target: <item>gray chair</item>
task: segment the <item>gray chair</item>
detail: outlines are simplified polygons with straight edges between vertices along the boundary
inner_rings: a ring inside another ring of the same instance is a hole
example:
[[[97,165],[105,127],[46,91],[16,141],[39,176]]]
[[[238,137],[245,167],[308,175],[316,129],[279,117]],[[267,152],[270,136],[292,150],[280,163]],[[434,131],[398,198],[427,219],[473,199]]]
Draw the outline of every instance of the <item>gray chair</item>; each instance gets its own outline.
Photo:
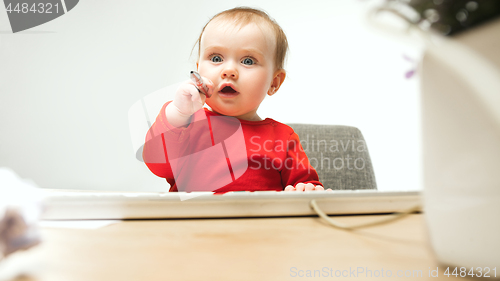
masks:
[[[289,124],[299,136],[302,146],[307,155],[312,166],[316,168],[320,180],[326,188],[337,190],[368,189],[377,189],[375,177],[371,161],[365,141],[360,131],[355,127],[336,125]]]

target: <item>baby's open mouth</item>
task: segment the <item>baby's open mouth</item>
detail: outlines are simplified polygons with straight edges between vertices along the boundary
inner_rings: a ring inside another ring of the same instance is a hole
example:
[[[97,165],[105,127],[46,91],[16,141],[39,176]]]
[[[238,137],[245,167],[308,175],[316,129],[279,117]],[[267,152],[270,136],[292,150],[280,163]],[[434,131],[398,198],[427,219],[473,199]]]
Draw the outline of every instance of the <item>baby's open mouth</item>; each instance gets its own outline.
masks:
[[[236,93],[236,89],[235,91],[232,87],[229,86],[227,86],[220,90],[221,93],[228,94],[232,94]]]

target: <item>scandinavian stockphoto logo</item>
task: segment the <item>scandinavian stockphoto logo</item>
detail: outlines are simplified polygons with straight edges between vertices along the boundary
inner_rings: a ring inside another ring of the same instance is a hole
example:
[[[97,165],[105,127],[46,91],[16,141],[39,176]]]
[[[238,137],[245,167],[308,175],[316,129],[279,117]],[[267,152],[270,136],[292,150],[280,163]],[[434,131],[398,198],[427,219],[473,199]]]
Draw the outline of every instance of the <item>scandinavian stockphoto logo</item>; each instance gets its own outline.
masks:
[[[334,172],[341,170],[350,173],[365,169],[370,163],[362,156],[367,153],[366,142],[353,136],[337,136],[339,139],[328,139],[309,134],[301,136],[299,143],[293,140],[276,140],[252,136],[246,143],[241,125],[238,119],[226,116],[207,116],[202,111],[194,114],[187,129],[178,130],[166,125],[162,119],[157,120],[157,116],[166,101],[172,100],[180,83],[160,89],[146,96],[133,104],[129,110],[129,126],[134,154],[137,160],[146,162],[151,171],[161,177],[169,178],[173,177],[178,191],[184,191],[179,195],[182,201],[198,196],[203,192],[211,192],[235,181],[248,170],[256,170],[309,169]],[[290,150],[290,156],[285,160],[272,156],[287,154]],[[152,126],[156,119],[157,125]],[[304,152],[308,157],[303,157]]]
[[[6,10],[11,26],[13,34],[14,33],[32,28],[55,19],[65,14],[75,7],[78,4],[79,0],[4,0]]]
[[[268,140],[261,140],[261,136],[253,136],[250,138],[249,157],[249,162],[252,163],[251,169],[275,169],[280,170],[284,168],[289,169],[310,169],[311,167],[317,170],[328,170],[332,169],[339,170],[345,169],[350,170],[363,170],[366,165],[366,160],[362,157],[355,156],[367,151],[365,140],[358,140],[353,136],[349,139],[328,139],[315,138],[315,135],[308,135],[301,136],[300,145],[296,151],[292,153],[292,157],[283,161],[278,158],[260,157],[262,151],[269,153],[286,153],[288,149],[297,145],[294,141]],[[310,166],[305,163],[305,159],[295,162],[291,158],[302,159],[297,151],[306,152]]]

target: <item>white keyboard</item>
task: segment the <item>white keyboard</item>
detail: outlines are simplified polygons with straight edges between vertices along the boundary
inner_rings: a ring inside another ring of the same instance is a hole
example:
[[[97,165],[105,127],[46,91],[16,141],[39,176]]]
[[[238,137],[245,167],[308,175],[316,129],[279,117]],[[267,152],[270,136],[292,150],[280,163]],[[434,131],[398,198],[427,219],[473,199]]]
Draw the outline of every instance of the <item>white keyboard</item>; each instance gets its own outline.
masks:
[[[358,214],[391,213],[407,209],[421,204],[421,195],[419,191],[387,192],[371,190],[337,190],[332,192],[322,191],[300,192],[279,192],[271,191],[249,192],[231,192],[220,195],[214,195],[210,192],[196,193],[196,198],[180,201],[190,194],[180,193],[101,192],[95,191],[44,190],[44,201],[46,208],[42,218],[47,220],[90,219],[147,219],[170,218],[200,218],[301,216],[315,215],[309,204],[312,199],[316,199],[318,205],[326,214]]]

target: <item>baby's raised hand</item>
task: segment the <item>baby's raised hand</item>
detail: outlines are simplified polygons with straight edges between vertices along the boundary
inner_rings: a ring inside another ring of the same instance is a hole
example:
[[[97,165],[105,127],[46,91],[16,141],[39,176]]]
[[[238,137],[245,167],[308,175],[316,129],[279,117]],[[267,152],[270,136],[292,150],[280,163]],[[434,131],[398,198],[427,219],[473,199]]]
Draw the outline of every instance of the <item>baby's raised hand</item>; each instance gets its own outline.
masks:
[[[195,85],[191,80],[187,80],[179,86],[174,97],[173,103],[178,109],[181,114],[190,116],[203,107],[206,99],[205,95],[199,92]],[[213,90],[213,83],[209,79],[202,77],[203,80],[209,89],[209,94],[211,94]]]
[[[320,185],[315,185],[311,183],[303,184],[305,183],[299,183],[294,187],[291,185],[289,185],[285,187],[284,191],[312,191],[317,190],[315,191],[324,190],[324,187]],[[328,191],[332,191],[330,188],[326,190]]]
[[[191,116],[197,111],[201,109],[205,103],[206,97],[205,95],[199,92],[195,85],[191,80],[187,80],[180,85],[177,90],[174,97],[173,101],[167,106],[166,111],[167,120],[175,127],[181,127],[187,125]],[[207,86],[209,90],[209,94],[212,94],[213,90],[213,82],[206,78],[202,77],[203,81]]]

